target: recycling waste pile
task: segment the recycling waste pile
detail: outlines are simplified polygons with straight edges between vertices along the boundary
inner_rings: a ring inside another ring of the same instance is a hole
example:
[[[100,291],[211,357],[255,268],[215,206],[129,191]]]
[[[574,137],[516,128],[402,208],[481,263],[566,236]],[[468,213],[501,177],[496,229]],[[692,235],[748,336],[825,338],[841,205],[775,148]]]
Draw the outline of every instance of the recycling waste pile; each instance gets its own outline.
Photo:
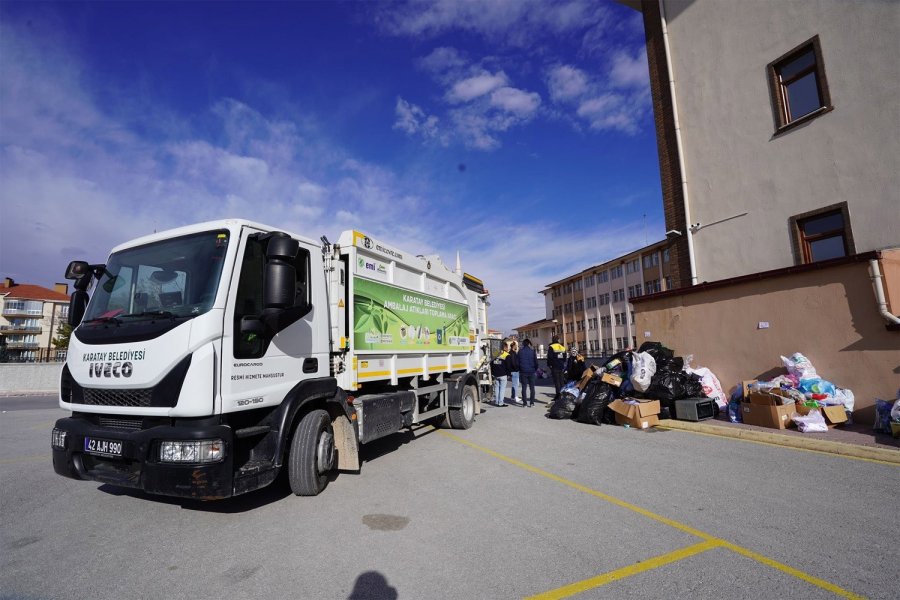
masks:
[[[553,419],[573,419],[581,423],[597,425],[611,423],[646,430],[658,424],[660,418],[676,418],[696,421],[714,417],[727,407],[726,397],[717,378],[709,369],[691,367],[691,357],[676,357],[673,351],[658,342],[645,342],[637,352],[624,351],[616,354],[603,365],[589,365],[579,382],[570,382],[550,407],[548,416]]]
[[[656,426],[660,419],[699,421],[719,416],[721,410],[731,422],[777,429],[796,428],[803,433],[826,432],[835,427],[851,424],[854,405],[854,393],[821,377],[807,357],[798,352],[789,357],[780,357],[786,373],[768,381],[748,380],[739,382],[730,396],[726,395],[718,379],[709,368],[691,366],[692,354],[682,358],[659,342],[645,342],[637,352],[619,352],[602,366],[590,365],[579,382],[570,382],[549,408],[548,417],[554,419],[573,419],[581,423],[599,425],[607,423],[643,429]],[[876,399],[875,430],[900,438],[900,389],[894,401]]]

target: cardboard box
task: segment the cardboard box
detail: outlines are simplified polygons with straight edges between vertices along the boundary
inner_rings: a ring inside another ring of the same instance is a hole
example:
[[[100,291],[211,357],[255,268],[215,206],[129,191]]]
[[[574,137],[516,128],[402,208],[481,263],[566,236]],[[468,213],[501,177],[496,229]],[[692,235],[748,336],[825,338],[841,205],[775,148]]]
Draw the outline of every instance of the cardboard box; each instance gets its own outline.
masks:
[[[758,383],[758,380],[746,380],[741,382],[742,390],[743,390],[742,397],[746,399],[750,393],[751,388],[754,384]]]
[[[622,425],[628,424],[632,427],[640,429],[645,429],[658,425],[659,421],[658,416],[661,410],[660,402],[656,400],[652,401],[642,401],[637,404],[630,404],[618,399],[609,404],[609,408],[615,412],[617,424]]]
[[[618,376],[614,375],[610,373],[604,373],[601,380],[604,382],[617,387],[621,386],[622,382],[622,378]]]
[[[776,406],[795,403],[790,393],[786,391],[776,388],[764,391],[755,391],[751,392],[744,398],[744,402],[748,402],[752,404],[766,406]]]
[[[807,415],[810,410],[820,410],[826,421],[830,429],[847,421],[847,416],[845,411],[843,405],[835,405],[820,407],[812,407],[801,405],[797,405],[796,410],[797,414],[803,415]]]
[[[592,366],[590,366],[585,369],[584,373],[579,381],[576,385],[577,389],[583,391],[588,382],[592,379],[595,373]]]
[[[749,402],[741,402],[741,412],[744,424],[746,424],[778,429],[785,429],[790,427],[794,424],[790,417],[796,412],[796,404],[792,402],[785,405],[778,405],[772,404],[768,405]]]

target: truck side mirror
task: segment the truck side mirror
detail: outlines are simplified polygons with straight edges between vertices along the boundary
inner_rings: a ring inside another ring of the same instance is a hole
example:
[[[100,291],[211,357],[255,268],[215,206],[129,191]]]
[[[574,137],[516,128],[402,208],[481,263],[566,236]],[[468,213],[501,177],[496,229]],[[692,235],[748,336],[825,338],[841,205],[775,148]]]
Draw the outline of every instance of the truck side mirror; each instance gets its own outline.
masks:
[[[89,297],[87,292],[82,289],[76,289],[73,293],[70,299],[68,317],[68,324],[73,327],[79,326],[84,316]]]
[[[66,271],[65,278],[74,281],[74,286],[76,290],[87,290],[90,284],[93,271],[90,265],[85,261],[73,261],[69,263]]]
[[[267,247],[265,273],[264,296],[263,300],[266,308],[284,309],[294,305],[296,290],[296,269],[294,264],[299,248],[299,242],[283,233],[270,239]]]

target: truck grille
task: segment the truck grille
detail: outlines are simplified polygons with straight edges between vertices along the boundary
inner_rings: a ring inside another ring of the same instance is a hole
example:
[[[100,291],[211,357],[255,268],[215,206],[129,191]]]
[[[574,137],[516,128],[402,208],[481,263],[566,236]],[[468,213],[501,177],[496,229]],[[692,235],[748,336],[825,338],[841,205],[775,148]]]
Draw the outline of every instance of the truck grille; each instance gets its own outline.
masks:
[[[137,418],[117,417],[99,416],[99,426],[108,428],[135,431],[141,430],[142,426],[142,418]]]
[[[152,394],[152,388],[142,389],[114,390],[87,388],[83,388],[83,392],[84,404],[90,405],[105,406],[134,407],[146,407],[151,406]]]

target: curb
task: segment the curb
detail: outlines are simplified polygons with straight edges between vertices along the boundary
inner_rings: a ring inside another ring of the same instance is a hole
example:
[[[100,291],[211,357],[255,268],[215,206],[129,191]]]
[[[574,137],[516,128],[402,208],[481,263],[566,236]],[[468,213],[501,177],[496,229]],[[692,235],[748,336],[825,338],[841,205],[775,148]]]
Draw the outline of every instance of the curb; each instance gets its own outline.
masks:
[[[900,451],[825,440],[799,438],[754,430],[734,428],[668,419],[660,419],[658,427],[665,429],[680,430],[765,443],[806,450],[810,450],[855,458],[874,460],[900,465]]]

